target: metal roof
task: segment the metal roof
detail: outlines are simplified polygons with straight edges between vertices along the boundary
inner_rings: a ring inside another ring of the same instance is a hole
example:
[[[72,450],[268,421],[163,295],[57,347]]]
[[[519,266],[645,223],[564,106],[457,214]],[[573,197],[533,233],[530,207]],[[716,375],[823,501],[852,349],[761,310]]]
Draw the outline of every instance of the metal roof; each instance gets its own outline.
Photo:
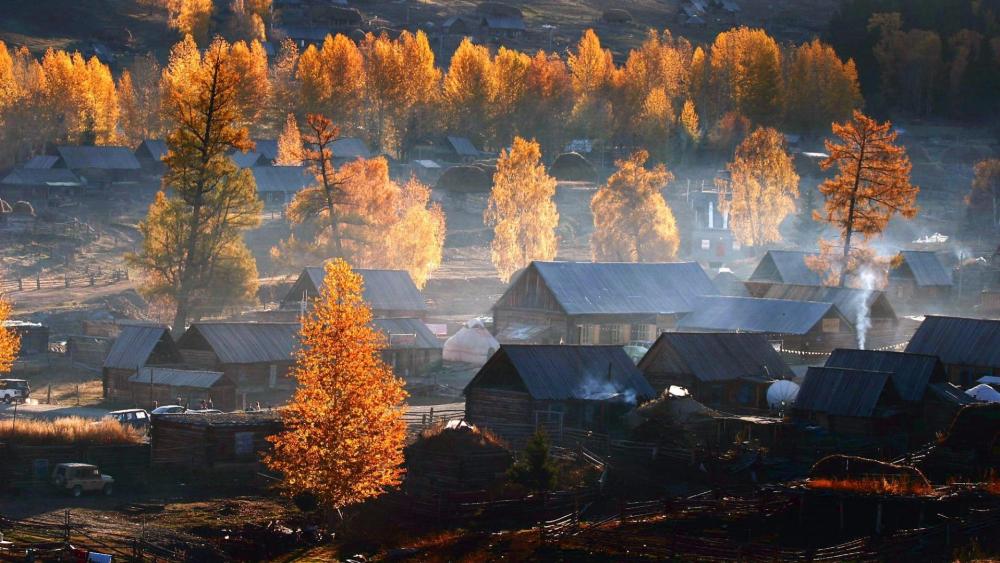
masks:
[[[692,311],[702,295],[717,295],[718,291],[700,265],[696,262],[657,263],[543,262],[535,261],[528,266],[536,270],[563,310],[570,315],[603,314],[672,314]]]
[[[176,347],[167,328],[163,326],[146,326],[128,325],[123,327],[114,342],[103,364],[104,368],[123,369],[137,369],[143,366],[158,344],[166,346],[176,354]]]
[[[447,140],[455,152],[460,156],[468,156],[477,157],[482,155],[483,153],[476,148],[468,138],[459,136],[452,136],[448,135]]]
[[[298,192],[314,183],[315,179],[305,166],[255,166],[250,169],[254,177],[258,192]]]
[[[949,364],[1000,368],[1000,320],[994,320],[939,316],[927,316],[910,339],[905,351],[911,353],[927,354],[939,356],[944,364]]]
[[[237,151],[229,155],[238,168],[247,168],[256,167],[264,157],[261,153],[255,151],[245,152]]]
[[[854,288],[787,284],[774,284],[769,287],[763,296],[767,298],[832,303],[854,324],[859,316],[868,315],[879,318],[896,318],[896,314],[884,292],[879,290],[868,291]]]
[[[6,185],[34,185],[38,186],[42,185],[53,186],[81,186],[85,183],[69,169],[51,168],[14,168],[0,183]]]
[[[273,160],[277,157],[278,149],[278,145],[277,140],[271,139],[254,139],[255,149],[256,152],[262,154],[266,159]]]
[[[211,388],[224,378],[224,374],[220,372],[187,370],[155,367],[145,367],[140,369],[138,373],[129,377],[128,382],[150,385],[150,381],[152,377],[152,385],[159,385],[175,387]]]
[[[140,170],[140,165],[132,150],[126,147],[114,146],[57,146],[56,149],[68,168],[72,170],[79,169],[133,170]]]
[[[720,272],[713,279],[713,283],[722,295],[741,297],[749,297],[750,295],[743,281],[732,272]]]
[[[806,334],[832,310],[839,312],[834,304],[817,302],[740,297],[716,297],[703,297],[694,311],[680,319],[677,324],[677,329],[688,329],[726,331],[741,331],[780,334]]]
[[[177,342],[181,349],[190,346],[195,334],[200,334],[218,357],[222,364],[243,364],[293,361],[295,352],[299,349],[298,333],[299,323],[251,323],[229,322],[199,322],[192,325]]]
[[[374,327],[386,337],[386,344],[392,349],[404,349],[408,348],[419,349],[442,349],[443,345],[421,319],[411,318],[381,318],[373,320]],[[393,338],[402,335],[414,335],[414,340]]]
[[[148,154],[150,158],[156,161],[162,161],[163,157],[167,155],[168,149],[165,140],[159,139],[147,139],[142,142],[135,152],[137,157],[142,153]]]
[[[361,276],[364,282],[363,297],[373,311],[395,310],[400,311],[423,311],[427,309],[426,303],[407,272],[402,270],[387,270],[357,269],[353,271]],[[290,302],[300,301],[303,291],[308,298],[316,297],[324,282],[324,271],[322,267],[307,267],[289,291],[285,301]]]
[[[835,349],[825,363],[825,367],[845,368],[890,373],[893,384],[903,400],[916,402],[922,400],[929,383],[945,380],[945,373],[938,357],[929,355],[884,351],[849,349]]]
[[[795,400],[794,410],[821,412],[832,415],[856,417],[869,417],[873,414],[879,399],[882,395],[890,378],[890,374],[882,372],[824,367],[810,367]]]
[[[766,253],[749,279],[749,281],[822,286],[822,281],[816,272],[808,268],[804,260],[808,256],[815,256],[815,254],[801,251],[789,251],[771,250]]]
[[[491,29],[498,30],[522,31],[526,29],[522,17],[508,16],[485,15],[482,20],[484,25]]]
[[[908,267],[916,284],[921,287],[930,286],[949,286],[953,285],[951,272],[945,267],[936,253],[931,251],[915,251],[905,250],[900,252],[903,261],[900,266],[891,270],[890,277],[897,277],[899,270],[904,266]]]
[[[505,364],[513,368],[532,397],[537,400],[606,399],[616,396],[631,397],[635,400],[655,398],[655,392],[621,346],[515,345],[503,345],[466,387],[466,391],[482,381],[482,375]]]
[[[361,139],[355,138],[341,138],[334,141],[330,144],[330,149],[334,158],[346,159],[363,158],[367,159],[372,157],[367,145]]]
[[[30,169],[46,169],[53,168],[58,162],[60,157],[55,155],[36,155],[23,164],[23,168]]]
[[[791,378],[793,373],[764,335],[748,333],[696,333],[666,332],[661,335],[638,364],[639,370],[646,374],[651,370],[692,375],[700,381],[705,382],[734,380],[743,377],[762,377],[770,379]]]

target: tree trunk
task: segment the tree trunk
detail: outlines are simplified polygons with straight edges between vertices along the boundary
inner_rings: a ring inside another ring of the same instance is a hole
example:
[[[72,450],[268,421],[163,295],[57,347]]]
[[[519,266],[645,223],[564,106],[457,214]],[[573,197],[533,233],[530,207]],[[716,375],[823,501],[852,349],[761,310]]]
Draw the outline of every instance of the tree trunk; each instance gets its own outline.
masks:
[[[866,142],[866,138],[862,137],[859,146],[859,151],[857,164],[851,198],[849,207],[846,227],[845,240],[843,251],[843,262],[838,287],[846,287],[847,269],[852,240],[855,210],[857,199],[857,194],[860,183],[865,154]]]

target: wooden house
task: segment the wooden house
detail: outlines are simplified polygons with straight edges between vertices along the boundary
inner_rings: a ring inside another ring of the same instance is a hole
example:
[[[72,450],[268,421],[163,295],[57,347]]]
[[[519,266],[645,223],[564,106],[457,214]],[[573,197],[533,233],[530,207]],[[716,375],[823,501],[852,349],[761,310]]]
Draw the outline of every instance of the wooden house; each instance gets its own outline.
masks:
[[[211,401],[213,408],[225,411],[232,411],[238,408],[236,397],[236,385],[221,372],[201,371],[160,367],[143,367],[135,374],[128,378],[128,391],[131,396],[131,404],[152,410],[157,405],[180,404],[196,410],[202,401]]]
[[[888,276],[888,293],[895,303],[911,309],[920,309],[922,313],[929,307],[939,307],[950,299],[953,283],[951,272],[944,264],[936,253],[931,251],[901,251],[893,263]]]
[[[763,297],[771,286],[777,284],[786,284],[816,286],[823,286],[822,281],[818,273],[810,269],[806,263],[806,258],[816,254],[799,251],[770,250],[762,258],[746,283],[748,290],[753,297]]]
[[[236,386],[239,408],[258,401],[263,405],[275,405],[284,403],[295,389],[295,382],[286,376],[295,361],[294,356],[299,347],[298,337],[299,327],[298,323],[269,323],[202,322],[192,324],[176,343],[185,363],[200,370],[223,372]]]
[[[638,367],[658,395],[674,384],[688,389],[694,399],[709,406],[731,411],[735,409],[767,409],[766,388],[777,379],[792,379],[794,374],[764,335],[748,333],[696,333],[664,332],[657,340],[639,363]]]
[[[159,175],[165,171],[165,166],[162,160],[166,155],[168,151],[165,140],[159,139],[148,139],[141,142],[139,146],[135,149],[134,155],[143,171],[148,174]]]
[[[465,388],[467,421],[495,431],[502,435],[510,428],[541,427],[552,433],[568,428],[599,431],[606,431],[616,428],[623,414],[640,402],[653,398],[656,393],[620,346],[502,345]]]
[[[443,345],[422,320],[414,318],[380,318],[373,321],[375,328],[386,337],[386,347],[382,353],[383,360],[392,367],[396,375],[406,377],[413,375],[420,375],[441,364]]]
[[[940,316],[927,316],[911,338],[906,348],[908,353],[933,355],[939,357],[945,368],[949,381],[964,388],[972,387],[978,379],[984,376],[1000,376],[1000,320],[977,319]]]
[[[893,307],[885,293],[879,290],[865,290],[852,288],[783,284],[776,284],[769,287],[763,297],[767,298],[828,303],[835,304],[857,331],[860,326],[864,328],[865,347],[870,348],[893,345],[905,339],[898,336],[899,320]]]
[[[276,412],[259,412],[255,413],[235,413],[208,415],[194,414],[175,414],[153,415],[150,431],[151,464],[198,471],[233,473],[240,471],[251,472],[259,470],[261,454],[270,450],[271,445],[265,438],[280,432],[283,428],[280,417]]]
[[[266,205],[278,205],[282,206],[290,202],[293,196],[300,191],[314,184],[315,179],[304,166],[254,166],[249,169],[254,177],[260,199]]]
[[[804,301],[738,297],[711,296],[702,298],[696,310],[682,318],[677,324],[677,330],[700,332],[747,332],[764,334],[772,344],[782,351],[806,353],[828,352],[839,347],[855,347],[857,343],[853,325],[835,304]]]
[[[164,326],[135,326],[122,327],[103,362],[102,373],[103,394],[105,398],[111,401],[129,402],[133,400],[129,378],[137,374],[139,369],[148,365],[179,365],[183,359],[168,329]]]
[[[335,165],[339,166],[347,162],[359,159],[370,159],[372,154],[365,142],[361,138],[348,137],[344,137],[336,140],[330,144],[330,149],[332,153],[332,159]]]
[[[141,185],[142,169],[132,150],[126,147],[114,146],[57,146],[55,150],[59,160],[52,167],[69,169],[95,189],[89,190],[88,194],[103,199],[129,197],[135,196]]]
[[[9,201],[28,201],[38,205],[54,200],[71,200],[81,198],[86,192],[88,188],[86,183],[70,170],[62,168],[15,168],[0,181],[0,198]]]
[[[448,135],[446,139],[451,151],[451,156],[453,160],[463,162],[471,162],[484,157],[486,153],[476,148],[470,139],[460,136]]]
[[[48,353],[49,348],[50,328],[45,324],[27,321],[17,320],[0,321],[0,328],[11,330],[18,336],[19,340],[18,357],[42,354]]]
[[[375,318],[421,318],[427,313],[427,305],[408,272],[401,270],[388,270],[358,269],[354,271],[363,278],[363,298],[370,307]],[[324,271],[323,267],[306,267],[292,286],[281,303],[282,309],[299,311],[308,306],[308,301],[319,296],[319,290],[323,285]]]
[[[694,310],[699,298],[705,295],[716,295],[717,291],[703,269],[696,262],[650,263],[535,262],[516,274],[508,288],[493,307],[494,330],[500,343],[567,344],[624,344],[630,342],[652,342],[661,331],[674,327],[679,317]]]

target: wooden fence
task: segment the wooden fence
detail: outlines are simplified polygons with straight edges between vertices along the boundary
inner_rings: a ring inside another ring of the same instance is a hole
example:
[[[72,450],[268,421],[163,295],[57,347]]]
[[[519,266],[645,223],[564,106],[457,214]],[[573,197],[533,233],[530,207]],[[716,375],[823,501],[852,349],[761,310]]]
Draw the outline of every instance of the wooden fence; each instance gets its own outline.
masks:
[[[77,274],[66,274],[54,276],[43,276],[8,278],[0,279],[0,294],[10,294],[14,293],[50,289],[80,287],[91,287],[112,285],[129,279],[128,269],[116,268],[111,270],[98,269],[94,271],[87,271]]]

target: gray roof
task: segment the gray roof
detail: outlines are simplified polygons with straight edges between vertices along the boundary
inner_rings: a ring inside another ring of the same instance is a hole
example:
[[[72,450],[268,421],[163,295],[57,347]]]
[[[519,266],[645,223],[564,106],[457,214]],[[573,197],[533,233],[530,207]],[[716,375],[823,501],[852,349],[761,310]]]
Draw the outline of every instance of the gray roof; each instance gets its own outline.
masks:
[[[253,151],[245,152],[237,151],[229,155],[238,168],[249,168],[254,167],[261,163],[261,162],[264,157],[261,153]]]
[[[299,323],[252,323],[230,322],[199,322],[192,325],[177,342],[181,349],[191,346],[196,334],[200,334],[218,357],[221,363],[230,364],[243,364],[293,361],[295,352],[299,349],[298,333]]]
[[[741,377],[762,377],[773,379],[792,377],[793,373],[764,335],[747,333],[694,333],[664,332],[637,365],[644,374],[652,371],[685,374],[690,374],[702,382],[735,380]]]
[[[748,281],[808,285],[822,285],[822,280],[816,272],[808,268],[805,262],[806,256],[815,256],[815,253],[811,253],[799,251],[787,251],[771,250],[766,253],[751,276]]]
[[[167,155],[168,149],[165,140],[159,139],[147,139],[142,142],[135,152],[137,158],[140,154],[145,157],[147,153],[149,157],[156,161],[162,161],[163,157]]]
[[[258,192],[297,192],[310,186],[315,182],[315,178],[309,172],[307,168],[302,166],[255,166],[250,169],[254,177]]]
[[[721,295],[740,297],[749,297],[750,295],[743,281],[732,272],[720,272],[713,279],[713,283],[719,291]]]
[[[402,270],[355,269],[355,273],[360,274],[364,282],[363,297],[372,310],[423,311],[427,308],[426,303],[407,272]],[[309,297],[316,297],[324,282],[324,271],[322,267],[306,267],[286,297],[286,302],[300,301],[303,290]]]
[[[949,364],[1000,368],[1000,320],[977,319],[939,316],[927,316],[910,339],[905,351],[909,353],[927,354],[939,356],[944,364]]]
[[[326,36],[332,33],[327,27],[311,26],[293,26],[285,25],[280,28],[288,38],[295,40],[299,40],[320,42],[324,41]]]
[[[680,319],[677,324],[677,329],[725,331],[738,331],[780,334],[806,334],[827,315],[833,310],[837,311],[836,306],[830,303],[823,303],[803,301],[721,296],[723,297],[704,297],[694,311]]]
[[[522,18],[513,16],[505,16],[485,15],[482,20],[483,24],[489,28],[494,30],[517,31],[521,31],[525,30],[525,25]]]
[[[794,409],[804,411],[819,412],[838,416],[871,417],[890,379],[890,374],[883,372],[821,367],[810,367],[795,400]]]
[[[447,135],[447,140],[455,152],[460,156],[466,156],[477,157],[482,155],[483,153],[477,149],[469,139],[465,137]]]
[[[867,291],[853,288],[784,284],[774,284],[769,287],[763,296],[767,298],[834,303],[853,325],[860,314],[867,314],[879,318],[897,318],[894,311],[884,292],[879,290]]]
[[[516,345],[502,345],[500,349],[487,363],[466,387],[466,391],[482,381],[481,375],[507,362],[515,371],[532,397],[537,400],[589,399],[594,400],[612,399],[616,396],[634,394],[636,399],[650,399],[655,397],[655,392],[621,346]]]
[[[701,295],[718,295],[717,289],[697,262],[654,263],[535,262],[528,266],[536,270],[563,310],[570,315],[603,314],[672,314],[692,311]]]
[[[277,156],[278,150],[278,145],[277,140],[269,139],[254,139],[255,151],[261,154],[266,158],[273,161]]]
[[[442,349],[443,345],[430,330],[422,320],[414,318],[382,318],[372,320],[377,330],[387,337],[387,344],[392,349],[403,349],[407,348],[420,349]],[[406,335],[413,335],[413,340],[394,337]]]
[[[946,379],[939,357],[929,355],[884,351],[849,349],[835,349],[825,363],[825,367],[845,368],[889,373],[894,386],[903,400],[916,402],[922,399],[929,383]]]
[[[167,328],[162,326],[148,326],[128,325],[123,327],[114,342],[103,364],[104,368],[123,369],[137,369],[144,366],[158,344],[162,343],[173,351],[177,350]]]
[[[23,164],[23,168],[32,169],[46,169],[53,168],[58,162],[60,157],[55,155],[36,155]]]
[[[334,158],[345,159],[365,158],[366,159],[371,158],[371,153],[363,140],[356,138],[341,138],[331,142],[330,149]]]
[[[36,185],[59,186],[80,186],[85,183],[69,169],[51,168],[14,168],[0,183],[6,185]]]
[[[176,387],[210,388],[217,384],[220,380],[224,380],[224,374],[220,372],[187,370],[156,367],[147,367],[139,370],[137,374],[128,377],[129,382],[149,385],[152,377],[152,385],[158,385]]]
[[[904,266],[908,267],[916,284],[921,287],[930,286],[949,286],[953,284],[951,273],[943,264],[935,252],[927,251],[901,251],[902,263],[899,267],[891,269],[890,276],[895,277],[894,273]]]
[[[85,169],[128,170],[140,170],[140,165],[132,150],[126,147],[112,146],[58,146],[56,149],[68,168],[72,170]]]

